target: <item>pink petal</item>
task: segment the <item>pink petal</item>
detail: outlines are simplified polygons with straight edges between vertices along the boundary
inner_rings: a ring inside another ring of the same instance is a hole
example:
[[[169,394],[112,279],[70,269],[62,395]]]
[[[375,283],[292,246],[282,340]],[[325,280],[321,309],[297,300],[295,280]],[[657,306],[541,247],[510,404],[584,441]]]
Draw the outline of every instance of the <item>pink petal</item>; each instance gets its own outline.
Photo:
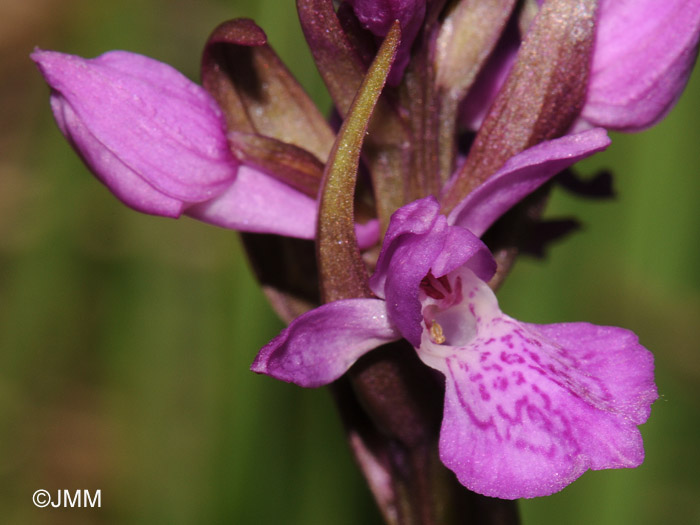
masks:
[[[371,219],[364,224],[356,223],[355,226],[355,231],[359,248],[361,250],[365,250],[373,246],[379,242],[380,238],[380,225],[378,219]]]
[[[272,341],[262,348],[250,369],[304,387],[315,387],[327,384],[337,379],[349,369],[356,360],[367,352],[385,343],[399,339],[400,335],[389,323],[384,301],[376,299],[349,299],[329,303],[306,313],[296,319]]]
[[[435,222],[439,214],[439,204],[432,196],[408,204],[393,213],[383,242],[382,249],[377,262],[376,269],[370,280],[372,291],[379,297],[385,297],[385,288],[386,280],[390,271],[390,264],[395,251],[401,244],[400,239],[425,234],[436,228]],[[427,273],[428,266],[423,276]]]
[[[316,201],[272,177],[246,166],[241,166],[235,182],[220,195],[212,200],[194,205],[186,209],[185,213],[189,216],[221,227],[249,232],[269,233],[308,239],[313,239],[315,235],[317,214],[317,205]]]
[[[439,300],[424,300],[426,321],[440,324],[444,332],[445,344],[436,344],[426,328],[418,353],[425,363],[445,373],[446,395],[440,441],[440,458],[468,489],[488,496],[509,499],[549,495],[562,489],[588,469],[637,467],[645,455],[637,425],[647,421],[651,404],[657,397],[653,376],[653,356],[637,342],[635,334],[623,329],[579,323],[540,326],[521,323],[501,313],[494,296],[486,284],[460,270],[463,300],[441,311]]]
[[[536,145],[509,159],[500,170],[468,195],[449,215],[448,220],[451,224],[468,229],[477,236],[481,236],[498,218],[523,198],[531,193],[558,173],[578,161],[606,148],[611,143],[604,129],[598,128],[580,133],[566,136]]]
[[[147,57],[122,51],[113,51],[92,59],[48,51],[38,50],[31,54],[52,90],[52,105],[59,127],[69,138],[80,155],[91,160],[90,166],[108,187],[121,185],[122,198],[126,187],[119,179],[125,168],[167,197],[188,203],[206,200],[221,192],[236,176],[237,163],[229,150],[225,134],[225,123],[221,111],[206,91],[169,66]],[[143,195],[127,196],[128,201],[138,201]],[[156,205],[152,213],[158,213],[160,208]]]
[[[65,137],[78,152],[87,166],[95,175],[118,199],[131,208],[141,212],[161,216],[177,218],[182,212],[184,202],[169,196],[157,189],[125,164],[119,157],[101,143],[75,114],[71,106],[67,104],[59,97],[51,96],[51,105],[58,125]]]

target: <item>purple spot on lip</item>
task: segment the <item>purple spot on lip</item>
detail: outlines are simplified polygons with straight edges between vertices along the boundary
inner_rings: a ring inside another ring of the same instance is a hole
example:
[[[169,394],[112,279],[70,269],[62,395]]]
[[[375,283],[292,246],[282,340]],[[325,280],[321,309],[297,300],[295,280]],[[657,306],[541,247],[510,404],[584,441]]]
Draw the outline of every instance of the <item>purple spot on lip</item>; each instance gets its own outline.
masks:
[[[486,361],[491,354],[490,352],[482,352],[480,356],[480,362],[482,362]]]
[[[526,383],[524,376],[521,371],[514,371],[510,374],[512,374],[512,376],[516,378],[516,385],[520,385]]]
[[[490,395],[487,391],[485,386],[482,382],[479,386],[479,392],[481,396],[482,400],[487,401],[492,397]]]
[[[548,432],[551,432],[553,427],[551,420],[545,416],[541,410],[534,405],[529,404],[526,409],[527,414],[528,418],[532,421],[532,423]]]
[[[469,376],[469,380],[472,382],[476,382],[481,380],[483,377],[484,376],[480,373],[476,373],[478,374],[473,374]]]
[[[507,364],[512,364],[517,363],[521,364],[525,362],[524,358],[518,354],[515,353],[509,354],[504,351],[500,355],[500,359]]]
[[[535,363],[540,364],[541,362],[540,356],[537,354],[526,349],[524,349],[527,354]]]
[[[530,444],[527,448],[534,453],[543,456],[545,456],[551,459],[555,456],[556,452],[556,447],[553,443],[548,447],[534,445]]]
[[[496,340],[496,339],[492,337],[483,343],[485,345],[489,345],[495,342]]]
[[[546,375],[546,373],[542,368],[532,365],[528,365],[528,369],[529,368],[537,372],[541,375]]]
[[[493,384],[494,388],[495,388],[502,391],[506,391],[508,387],[508,382],[507,378],[501,376],[494,380]]]

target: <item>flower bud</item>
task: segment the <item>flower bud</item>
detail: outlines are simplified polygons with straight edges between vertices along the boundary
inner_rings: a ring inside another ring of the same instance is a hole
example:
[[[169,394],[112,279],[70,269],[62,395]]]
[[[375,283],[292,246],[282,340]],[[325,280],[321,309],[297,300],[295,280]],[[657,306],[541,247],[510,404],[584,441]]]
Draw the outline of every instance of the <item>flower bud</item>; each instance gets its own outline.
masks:
[[[399,20],[401,29],[401,43],[388,80],[389,85],[398,85],[409,62],[411,47],[423,23],[426,11],[426,0],[347,0],[361,24],[375,35],[381,38],[386,36],[395,20]]]
[[[238,163],[228,148],[224,118],[217,104],[205,90],[168,65],[144,56],[123,51],[111,51],[91,60],[52,51],[36,50],[31,55],[51,88],[51,105],[58,126],[92,172],[125,204],[141,212],[177,218],[190,204],[210,200],[223,192],[236,178]]]

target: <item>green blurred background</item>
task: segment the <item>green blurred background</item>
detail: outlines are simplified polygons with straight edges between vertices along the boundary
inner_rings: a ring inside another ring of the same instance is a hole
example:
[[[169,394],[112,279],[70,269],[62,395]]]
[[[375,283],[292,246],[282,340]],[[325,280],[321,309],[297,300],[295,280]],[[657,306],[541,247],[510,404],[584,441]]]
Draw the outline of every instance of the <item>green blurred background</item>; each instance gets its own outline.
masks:
[[[176,221],[136,214],[122,205],[89,175],[56,129],[49,110],[46,88],[27,55],[35,45],[91,57],[117,47],[165,60],[196,80],[201,46],[213,27],[227,18],[251,16],[266,30],[273,45],[323,108],[329,103],[302,40],[292,1],[194,0],[0,0],[0,390],[0,514],[3,523],[194,523],[333,524],[380,523],[373,502],[353,464],[327,391],[305,390],[250,373],[247,369],[258,348],[282,328],[252,278],[235,234],[186,219]],[[589,472],[559,495],[521,503],[524,523],[615,524],[700,523],[700,357],[698,353],[700,302],[700,228],[698,160],[700,77],[697,73],[673,114],[655,129],[635,136],[615,136],[611,149],[580,166],[587,175],[602,167],[614,169],[618,200],[601,202],[582,201],[557,190],[548,209],[548,217],[577,216],[585,230],[552,247],[545,261],[522,258],[500,293],[502,309],[520,320],[545,323],[580,320],[629,327],[655,354],[660,395],[649,422],[643,427],[648,460],[637,470]],[[31,493],[40,488],[102,490],[101,509],[35,509]]]

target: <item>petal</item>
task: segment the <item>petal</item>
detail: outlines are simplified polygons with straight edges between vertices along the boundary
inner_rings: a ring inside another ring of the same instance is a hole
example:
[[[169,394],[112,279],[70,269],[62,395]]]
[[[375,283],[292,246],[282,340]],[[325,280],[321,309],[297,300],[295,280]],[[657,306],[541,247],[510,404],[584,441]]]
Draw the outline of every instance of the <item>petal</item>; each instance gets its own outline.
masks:
[[[304,387],[315,387],[327,384],[337,379],[349,369],[356,360],[367,352],[385,343],[399,339],[400,335],[389,322],[384,301],[373,299],[348,299],[325,304],[300,316],[261,350],[250,369]]]
[[[84,143],[73,140],[73,144],[81,155],[93,159],[91,167],[110,188],[115,176],[111,159],[115,157],[136,175],[168,197],[187,202],[204,201],[219,193],[235,178],[237,163],[228,148],[222,112],[206,91],[169,66],[144,56],[122,51],[113,51],[92,59],[48,51],[38,50],[31,54],[53,91],[53,105],[59,126],[64,133],[73,134],[72,127],[78,125],[86,128],[93,139]],[[71,107],[71,120],[65,120],[65,107]],[[75,136],[87,136],[82,130]],[[96,162],[106,158],[106,163]]]
[[[496,263],[491,253],[483,242],[470,231],[460,227],[448,227],[443,249],[433,263],[430,271],[436,277],[441,277],[464,265],[473,271],[481,280],[488,281],[494,275],[497,267]]]
[[[128,166],[116,155],[102,144],[91,132],[81,119],[76,116],[71,106],[61,96],[51,95],[51,105],[57,124],[68,141],[79,153],[83,161],[101,182],[106,185],[115,196],[126,205],[140,212],[162,216],[176,218],[182,213],[183,202],[167,195],[157,189]]]
[[[397,242],[391,260],[384,289],[385,293],[389,318],[399,329],[404,337],[414,346],[419,345],[421,330],[421,306],[418,298],[420,283],[428,274],[434,262],[444,249],[449,249],[445,244],[448,228],[444,215],[438,215],[434,227],[429,233],[418,235],[409,235],[402,238]]]
[[[393,214],[383,242],[382,248],[377,262],[376,269],[370,281],[371,290],[379,297],[384,297],[385,282],[389,272],[391,261],[395,251],[398,247],[402,238],[408,236],[424,234],[432,230],[439,214],[439,205],[435,197],[427,197],[403,206]]]
[[[235,181],[226,191],[211,201],[200,203],[189,207],[185,213],[192,217],[221,227],[249,232],[269,233],[313,240],[316,228],[317,206],[316,201],[274,178],[246,166],[241,166]]]
[[[509,159],[499,171],[475,189],[462,200],[449,215],[448,220],[451,224],[468,229],[477,236],[481,236],[497,219],[523,198],[534,191],[556,174],[578,161],[606,148],[611,143],[604,129],[599,128],[541,143]]]
[[[591,378],[595,378],[598,383],[608,391],[610,409],[625,414],[636,424],[643,424],[649,417],[651,403],[658,398],[653,376],[654,365],[652,354],[639,344],[637,336],[631,331],[615,327],[598,326],[585,323],[565,323],[545,325],[522,324],[534,332],[538,332],[561,347],[572,350],[572,356],[578,358],[578,369]],[[586,349],[582,354],[581,348]]]
[[[638,425],[646,421],[652,403],[657,397],[653,376],[653,356],[639,344],[635,335],[624,329],[579,323],[552,325],[533,325],[521,323],[499,312],[495,297],[486,284],[461,271],[463,301],[443,311],[435,307],[439,303],[431,299],[425,302],[445,331],[445,344],[436,344],[425,329],[419,355],[427,364],[443,372],[446,378],[446,394],[440,441],[440,458],[468,489],[488,496],[509,499],[549,495],[565,487],[588,469],[637,467],[645,457]]]
[[[652,125],[661,120],[675,104],[686,84],[697,55],[700,32],[700,3],[692,0],[605,0],[601,3],[587,99],[581,116],[594,125],[622,131],[637,131]]]

